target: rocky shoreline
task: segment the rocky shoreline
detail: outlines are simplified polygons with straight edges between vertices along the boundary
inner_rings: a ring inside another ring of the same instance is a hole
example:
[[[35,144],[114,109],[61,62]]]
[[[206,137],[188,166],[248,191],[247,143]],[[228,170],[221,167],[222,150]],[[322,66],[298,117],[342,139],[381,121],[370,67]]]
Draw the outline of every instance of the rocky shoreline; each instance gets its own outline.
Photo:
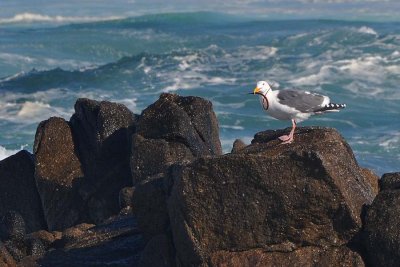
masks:
[[[197,97],[183,97],[173,94],[162,94],[158,100],[137,116],[121,104],[79,98],[75,105],[75,112],[69,121],[54,117],[40,123],[36,133],[33,155],[26,151],[22,151],[0,162],[0,266],[397,266],[400,261],[400,173],[384,174],[380,180],[373,172],[359,166],[349,145],[335,129],[319,127],[300,127],[296,133],[296,142],[282,146],[276,138],[285,130],[267,131],[257,133],[249,146],[236,140],[231,153],[223,155],[219,138],[218,123],[210,101]]]

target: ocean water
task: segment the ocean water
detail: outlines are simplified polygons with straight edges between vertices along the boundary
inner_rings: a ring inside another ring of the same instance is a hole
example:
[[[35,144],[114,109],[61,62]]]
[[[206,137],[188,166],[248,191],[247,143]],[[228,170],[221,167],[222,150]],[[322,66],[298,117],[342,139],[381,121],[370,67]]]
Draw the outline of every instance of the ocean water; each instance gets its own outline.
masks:
[[[36,128],[39,122],[55,115],[68,119],[72,116],[74,101],[79,97],[120,102],[137,113],[158,99],[161,92],[173,92],[184,96],[193,95],[208,99],[212,102],[219,121],[221,141],[225,152],[229,152],[235,139],[240,138],[249,143],[256,132],[268,129],[286,128],[291,122],[274,120],[263,113],[256,96],[249,95],[258,80],[268,80],[274,89],[291,88],[315,91],[329,96],[333,102],[346,103],[347,108],[338,113],[315,116],[300,124],[334,127],[347,139],[354,151],[360,165],[373,169],[378,174],[400,170],[400,22],[343,21],[333,20],[276,20],[256,19],[210,12],[195,12],[146,15],[128,18],[110,17],[106,20],[98,21],[92,17],[76,23],[72,17],[35,17],[30,14],[23,14],[10,20],[0,19],[0,159],[10,155],[21,149],[32,150]]]

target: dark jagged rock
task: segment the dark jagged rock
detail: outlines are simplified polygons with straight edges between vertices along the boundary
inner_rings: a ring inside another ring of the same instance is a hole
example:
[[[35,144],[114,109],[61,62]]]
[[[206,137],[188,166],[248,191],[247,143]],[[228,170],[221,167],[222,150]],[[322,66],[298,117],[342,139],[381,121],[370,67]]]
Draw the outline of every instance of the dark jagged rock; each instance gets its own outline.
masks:
[[[6,240],[13,239],[17,239],[22,240],[24,237],[26,233],[26,229],[25,222],[22,216],[18,213],[14,211],[8,211],[7,213],[0,218],[0,239],[4,241]]]
[[[167,232],[169,224],[169,218],[166,203],[166,197],[164,187],[164,177],[155,177],[143,181],[136,185],[134,196],[133,194],[134,211],[137,216],[140,228],[143,232],[145,239],[148,240],[153,236],[159,235]]]
[[[173,94],[162,94],[158,100],[143,111],[137,127],[137,133],[146,138],[151,139],[163,139],[184,144],[189,148],[194,156],[216,155],[220,155],[222,151],[219,138],[218,123],[214,112],[213,111],[211,102],[198,97],[183,97]]]
[[[141,254],[141,257],[138,264],[139,267],[147,267],[151,266],[158,267],[169,267],[175,266],[173,256],[174,256],[173,245],[170,238],[165,235],[157,235],[152,238],[149,242],[147,242],[146,246]]]
[[[377,177],[372,171],[359,167],[349,146],[335,130],[318,127],[298,127],[295,143],[282,146],[276,138],[290,129],[257,133],[250,146],[236,140],[231,154],[221,156],[221,146],[218,135],[218,124],[210,102],[197,97],[183,97],[171,94],[162,94],[159,100],[145,109],[139,118],[122,105],[80,98],[76,103],[74,115],[69,123],[60,118],[52,118],[39,124],[34,145],[37,191],[32,183],[33,163],[30,153],[23,152],[0,162],[0,193],[11,192],[11,196],[0,194],[0,213],[14,210],[22,215],[0,222],[0,235],[5,241],[0,243],[0,266],[168,266],[365,266],[360,256],[349,248],[359,250],[371,266],[396,266],[400,260],[400,249],[398,219],[400,215],[397,208],[400,204],[399,173],[384,175],[380,183],[381,190],[370,208],[366,208],[378,192]],[[46,228],[46,223],[32,226],[36,219],[30,213],[46,218],[49,230],[59,229],[64,232],[31,231]],[[31,210],[35,191],[39,210]],[[23,231],[24,218],[28,234]],[[360,233],[362,221],[360,213],[365,223]]]
[[[222,151],[219,137],[218,124],[210,102],[197,97],[183,97],[173,94],[162,94],[158,100],[143,111],[137,125],[137,130],[132,139],[132,148],[131,167],[135,191],[133,196],[135,213],[138,217],[139,224],[147,241],[152,237],[166,232],[169,222],[164,189],[165,177],[168,176],[169,167],[176,163],[189,162],[200,156],[220,155]]]
[[[14,259],[7,249],[5,245],[0,240],[0,266],[9,267],[16,267],[17,265],[16,261]]]
[[[119,203],[120,209],[128,208],[128,207],[132,208],[133,204],[133,196],[135,189],[134,187],[125,187],[121,189],[119,195]]]
[[[393,173],[387,173],[383,175],[379,182],[379,186],[380,190],[396,189],[400,189],[400,172],[395,172]]]
[[[73,138],[70,126],[64,119],[53,117],[48,120],[40,123],[37,129],[34,146],[34,153],[36,157],[36,168],[35,175],[37,186],[41,199],[47,224],[50,230],[56,230],[63,229],[87,220],[85,204],[79,193],[80,184],[82,183],[83,175],[81,165],[76,153],[76,149]]]
[[[85,234],[86,234],[89,229],[94,227],[96,225],[83,223],[82,224],[76,225],[70,228],[66,229],[62,232],[62,237],[59,243],[59,247],[61,243],[65,245],[66,244],[73,243],[80,240],[80,237]]]
[[[197,97],[183,97],[173,94],[162,94],[158,100],[143,111],[137,126],[137,134],[133,137],[131,166],[133,179],[134,184],[155,175],[163,174],[168,168],[173,163],[192,160],[194,157],[210,155],[220,155],[222,151],[219,137],[218,124],[211,102],[205,100]]]
[[[236,153],[238,152],[245,147],[246,147],[246,144],[240,139],[236,139],[233,144],[233,146],[231,152],[232,153]]]
[[[379,192],[379,176],[376,175],[372,170],[365,168],[361,168],[361,172],[362,172],[364,177],[365,177],[367,182],[370,184],[374,195],[377,195]]]
[[[31,240],[37,240],[31,242],[35,242],[39,241],[45,248],[45,250],[48,250],[51,246],[52,248],[53,243],[58,240],[61,239],[63,233],[55,231],[53,232],[49,232],[44,230],[40,230],[40,231],[35,232],[27,235],[26,239]]]
[[[50,251],[42,258],[37,261],[40,267],[51,267],[56,266],[60,267],[79,266],[137,266],[140,258],[140,254],[144,247],[143,241],[138,229],[135,219],[130,216],[125,217],[118,217],[106,224],[100,225],[84,230],[84,228],[79,230],[79,234],[72,238],[68,237],[65,241],[61,242],[62,246],[57,249]],[[71,228],[69,231],[74,232]]]
[[[137,118],[130,110],[123,105],[106,101],[97,101],[86,99],[78,99],[75,105],[75,113],[71,118],[71,123],[80,161],[81,161],[85,178],[84,183],[80,190],[81,195],[88,204],[88,210],[91,221],[98,223],[112,215],[117,214],[119,210],[118,195],[121,188],[132,185],[130,167],[129,163],[130,159],[130,136],[134,131]]]
[[[132,145],[132,151],[131,166],[134,184],[147,179],[155,175],[164,175],[170,165],[179,162],[192,160],[194,158],[189,148],[184,144],[177,142],[169,142],[163,139],[147,139],[137,134],[133,136]]]
[[[5,242],[4,243],[4,244],[10,254],[14,259],[14,260],[18,262],[22,260],[23,258],[27,256],[27,248],[25,242],[22,240],[9,240]]]
[[[26,223],[26,230],[28,233],[47,228],[42,209],[40,198],[36,188],[34,173],[34,163],[33,156],[27,151],[23,150],[14,155],[7,158],[0,162],[0,217],[8,212],[17,212],[22,216]]]
[[[303,246],[334,247],[346,244],[360,230],[362,205],[371,203],[374,196],[371,186],[358,165],[350,148],[343,138],[333,129],[321,128],[300,128],[295,143],[288,145],[281,145],[279,141],[275,141],[275,136],[280,135],[279,131],[264,132],[256,135],[252,143],[238,153],[210,158],[201,158],[189,164],[173,167],[173,185],[168,198],[168,208],[173,236],[178,258],[184,266],[204,264],[213,252],[223,250],[243,251],[256,248],[273,250],[284,245],[295,249]]]
[[[46,250],[46,247],[40,240],[36,239],[30,239],[28,240],[27,241],[27,254],[31,256],[37,257],[41,257],[45,254]]]
[[[82,222],[99,222],[119,212],[118,194],[122,187],[132,185],[130,166],[130,136],[135,127],[136,116],[123,105],[104,101],[100,102],[86,99],[78,99],[75,105],[75,111],[70,124],[59,118],[52,118],[40,124],[37,131],[34,149],[36,157],[36,179],[43,206],[46,219],[50,230],[60,230]]]
[[[261,249],[250,250],[241,252],[236,252],[218,251],[211,256],[210,263],[211,266],[232,266],[238,267],[242,266],[261,267],[290,266],[316,266],[347,267],[361,267],[365,266],[361,256],[346,247],[321,248],[319,247],[308,246],[289,252],[283,252],[279,251],[271,252],[264,251]]]
[[[387,180],[383,182],[383,190],[377,195],[372,204],[368,209],[366,215],[363,236],[364,245],[366,249],[367,253],[366,257],[370,266],[399,266],[400,258],[400,189],[393,189],[394,180],[390,176],[386,175]]]

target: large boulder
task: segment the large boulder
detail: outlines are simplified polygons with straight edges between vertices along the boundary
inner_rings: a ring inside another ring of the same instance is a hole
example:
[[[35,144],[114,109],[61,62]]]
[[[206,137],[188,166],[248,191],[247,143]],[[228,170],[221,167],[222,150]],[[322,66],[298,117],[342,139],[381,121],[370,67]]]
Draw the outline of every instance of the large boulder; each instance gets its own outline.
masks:
[[[323,267],[327,266],[334,267],[364,267],[365,265],[360,255],[346,247],[335,247],[323,248],[311,246],[306,246],[293,251],[276,251],[270,252],[259,249],[237,252],[219,251],[211,255],[209,263],[210,266],[250,267],[264,267],[287,266],[293,267],[316,266]]]
[[[212,108],[211,102],[201,98],[192,96],[184,97],[174,94],[169,94],[165,93],[160,96],[159,100],[144,110],[137,127],[137,133],[146,138],[153,139],[164,139],[168,141],[181,143],[187,146],[194,156],[217,155],[221,154],[222,150],[219,138],[218,122]]]
[[[133,204],[135,213],[138,217],[138,221],[146,239],[165,233],[169,225],[169,218],[166,204],[165,185],[169,170],[174,163],[190,162],[200,156],[207,156],[220,155],[222,151],[219,136],[218,123],[211,102],[198,97],[183,97],[173,94],[162,94],[158,100],[143,111],[137,124],[136,134],[132,137],[132,145],[131,168],[135,191],[133,197]]]
[[[9,267],[16,267],[17,265],[16,261],[14,259],[7,249],[5,245],[0,241],[0,266]]]
[[[79,266],[138,266],[142,250],[144,249],[144,245],[134,217],[130,216],[118,216],[97,226],[92,226],[85,224],[78,225],[68,229],[63,232],[62,238],[56,248],[47,252],[43,257],[37,260],[38,266],[47,267],[51,267],[56,266],[60,267]]]
[[[295,143],[282,146],[276,137],[283,133],[279,131],[269,131],[257,134],[251,144],[235,153],[222,156],[200,158],[191,163],[174,166],[170,176],[173,182],[168,199],[168,209],[178,261],[185,266],[200,265],[210,260],[210,256],[219,251],[244,251],[257,248],[271,251],[293,251],[303,246],[328,247],[339,247],[347,244],[361,229],[361,213],[363,205],[371,203],[374,197],[373,189],[364,173],[358,165],[350,148],[338,132],[330,128],[298,128]]]
[[[14,155],[7,158],[0,162],[0,217],[9,212],[16,212],[20,214],[24,220],[27,233],[33,232],[38,230],[47,228],[43,213],[41,201],[36,187],[34,175],[35,169],[33,156],[27,151],[23,150]]]
[[[400,177],[399,173],[384,174],[380,183],[381,187],[381,191],[374,200],[372,204],[368,209],[366,213],[363,237],[364,245],[367,252],[367,259],[370,266],[399,266],[400,258],[400,189],[399,185]]]
[[[175,163],[185,161],[190,161],[194,159],[194,157],[190,150],[185,144],[178,142],[168,141],[164,139],[147,139],[138,134],[135,134],[132,139],[132,147],[131,166],[133,178],[135,185],[155,175],[163,175],[167,171],[168,167]]]
[[[9,211],[3,215],[0,219],[0,239],[5,241],[11,239],[16,240],[20,240],[24,238],[26,233],[26,227],[25,222],[22,216],[18,213],[14,211]]]
[[[59,230],[87,220],[87,214],[85,204],[79,193],[79,189],[83,179],[83,171],[76,150],[70,125],[62,118],[53,117],[40,123],[36,133],[34,145],[34,153],[36,157],[35,170],[36,183],[41,199],[45,217],[49,230]]]
[[[84,183],[80,189],[80,192],[83,198],[88,204],[90,220],[98,223],[112,215],[118,213],[119,209],[118,196],[121,188],[132,185],[130,165],[130,161],[131,135],[134,131],[137,118],[128,108],[121,104],[104,101],[101,102],[83,98],[77,100],[75,104],[75,112],[70,121],[76,144],[79,158],[81,162],[85,178]]]
[[[379,181],[379,186],[380,190],[395,189],[400,189],[400,172],[396,172],[392,173],[387,173],[383,174],[383,175]]]
[[[217,119],[213,111],[211,102],[198,97],[184,97],[174,94],[162,94],[158,100],[143,111],[138,122],[135,136],[133,136],[131,165],[133,180],[134,184],[155,175],[165,172],[172,163],[192,160],[194,157],[210,155],[220,155],[222,152],[221,144],[219,138],[219,131]]]

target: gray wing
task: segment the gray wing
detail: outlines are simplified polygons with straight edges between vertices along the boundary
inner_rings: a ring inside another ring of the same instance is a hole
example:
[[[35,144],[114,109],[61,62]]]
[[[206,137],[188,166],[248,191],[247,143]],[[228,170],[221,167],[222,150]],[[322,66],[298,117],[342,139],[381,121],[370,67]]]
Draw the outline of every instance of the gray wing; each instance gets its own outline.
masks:
[[[305,112],[306,113],[311,112],[315,112],[321,108],[323,103],[329,103],[329,97],[306,91],[288,90],[282,90],[278,92],[277,96],[279,103],[292,107],[301,112]]]

